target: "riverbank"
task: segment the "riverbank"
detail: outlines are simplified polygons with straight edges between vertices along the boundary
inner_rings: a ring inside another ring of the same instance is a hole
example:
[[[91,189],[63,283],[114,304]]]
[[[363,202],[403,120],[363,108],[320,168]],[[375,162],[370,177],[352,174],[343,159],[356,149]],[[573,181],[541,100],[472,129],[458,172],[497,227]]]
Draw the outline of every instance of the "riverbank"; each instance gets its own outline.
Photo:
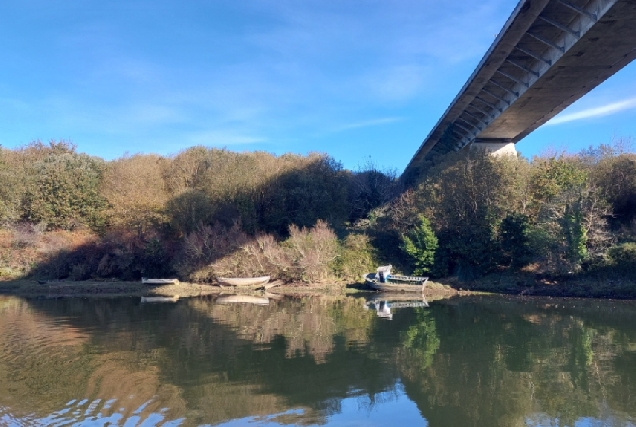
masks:
[[[491,293],[530,296],[568,297],[583,298],[626,299],[636,299],[636,271],[633,275],[623,274],[616,274],[609,277],[602,276],[598,277],[583,275],[567,275],[563,276],[521,273],[507,273],[490,274],[476,280],[461,282],[455,279],[448,280],[451,287],[464,290],[486,292]]]
[[[12,281],[0,282],[0,294],[30,297],[98,297],[143,296],[170,296],[191,297],[219,293],[221,288],[208,285],[204,285],[181,282],[177,284],[156,286],[145,285],[140,282],[120,281],[55,281],[42,284],[34,280],[21,279]]]
[[[12,295],[16,296],[52,298],[61,297],[116,297],[129,296],[133,297],[150,296],[172,296],[177,295],[181,298],[194,297],[227,293],[255,293],[253,291],[224,286],[220,286],[182,282],[175,284],[156,286],[148,286],[139,282],[121,281],[51,281],[43,284],[35,280],[21,279],[12,281],[0,282],[0,295]],[[336,295],[369,294],[378,293],[359,285],[346,286],[330,284],[318,284],[314,285],[298,284],[287,284],[268,289],[267,293],[283,295]],[[435,282],[428,282],[424,293],[428,297],[438,297],[474,294],[473,291],[456,289],[450,286]]]
[[[460,281],[455,278],[448,278],[441,282],[429,281],[426,286],[425,297],[449,297],[485,293],[532,296],[621,299],[636,299],[636,278],[622,276],[609,279],[604,279],[577,276],[561,277],[519,273],[515,274],[502,273],[489,275],[473,281]],[[76,297],[171,296],[178,295],[182,298],[232,293],[254,293],[255,291],[215,285],[184,282],[169,285],[149,286],[139,282],[121,281],[53,281],[42,284],[36,280],[21,279],[10,281],[0,282],[0,294],[30,297]],[[377,293],[360,284],[345,285],[339,284],[284,284],[268,290],[270,294],[289,295],[352,295]]]

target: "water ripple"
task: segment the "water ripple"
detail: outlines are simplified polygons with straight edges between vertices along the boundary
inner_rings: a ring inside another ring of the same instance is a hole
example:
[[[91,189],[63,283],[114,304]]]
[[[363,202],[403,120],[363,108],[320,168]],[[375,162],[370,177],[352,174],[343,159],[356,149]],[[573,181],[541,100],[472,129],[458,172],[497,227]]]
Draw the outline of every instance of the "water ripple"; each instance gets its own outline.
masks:
[[[184,418],[165,420],[166,407],[159,412],[143,413],[152,400],[145,402],[136,410],[132,416],[126,417],[121,411],[109,412],[115,400],[107,400],[101,408],[102,398],[91,401],[84,399],[81,400],[72,400],[64,407],[45,416],[41,417],[31,414],[24,416],[18,416],[12,413],[10,407],[0,407],[0,425],[8,427],[38,427],[42,426],[53,427],[71,425],[75,427],[119,426],[126,427],[178,427],[184,422]]]

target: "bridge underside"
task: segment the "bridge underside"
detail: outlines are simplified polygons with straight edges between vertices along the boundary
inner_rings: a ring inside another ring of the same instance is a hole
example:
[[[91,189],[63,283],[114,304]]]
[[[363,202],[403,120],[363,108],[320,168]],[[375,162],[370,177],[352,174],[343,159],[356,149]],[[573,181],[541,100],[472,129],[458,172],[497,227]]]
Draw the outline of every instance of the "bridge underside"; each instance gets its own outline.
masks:
[[[503,144],[516,143],[636,58],[636,0],[522,0],[473,74],[418,150],[405,170],[404,177],[409,181],[415,180],[430,163],[431,158],[461,149],[473,143]]]

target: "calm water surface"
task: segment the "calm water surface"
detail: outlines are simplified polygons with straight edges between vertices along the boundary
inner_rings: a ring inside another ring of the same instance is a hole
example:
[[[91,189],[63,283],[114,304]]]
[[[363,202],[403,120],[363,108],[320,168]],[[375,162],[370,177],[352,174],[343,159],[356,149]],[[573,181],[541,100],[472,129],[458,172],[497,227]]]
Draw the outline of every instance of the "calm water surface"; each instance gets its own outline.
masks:
[[[232,298],[185,299],[174,303],[143,304],[134,298],[31,300],[0,296],[0,426],[72,425],[77,426],[242,426],[317,425],[340,426],[636,426],[636,304],[625,302],[540,299],[521,300],[492,297],[466,298],[430,302],[430,307],[397,307],[404,302],[383,304],[354,297],[339,301],[318,298],[263,300],[235,303]]]

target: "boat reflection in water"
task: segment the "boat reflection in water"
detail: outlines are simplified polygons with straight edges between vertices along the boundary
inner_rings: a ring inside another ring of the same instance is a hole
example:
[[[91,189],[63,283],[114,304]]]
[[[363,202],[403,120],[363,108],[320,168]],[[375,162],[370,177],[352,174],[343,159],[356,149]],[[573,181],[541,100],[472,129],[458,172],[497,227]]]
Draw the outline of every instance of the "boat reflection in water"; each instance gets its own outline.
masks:
[[[222,295],[216,298],[216,304],[246,304],[265,305],[269,305],[269,298],[264,296],[245,295],[237,294],[233,294],[229,295]]]
[[[364,308],[368,309],[375,310],[378,317],[393,320],[393,310],[403,308],[428,308],[429,304],[424,296],[415,297],[414,295],[392,294],[383,294],[367,301]]]

